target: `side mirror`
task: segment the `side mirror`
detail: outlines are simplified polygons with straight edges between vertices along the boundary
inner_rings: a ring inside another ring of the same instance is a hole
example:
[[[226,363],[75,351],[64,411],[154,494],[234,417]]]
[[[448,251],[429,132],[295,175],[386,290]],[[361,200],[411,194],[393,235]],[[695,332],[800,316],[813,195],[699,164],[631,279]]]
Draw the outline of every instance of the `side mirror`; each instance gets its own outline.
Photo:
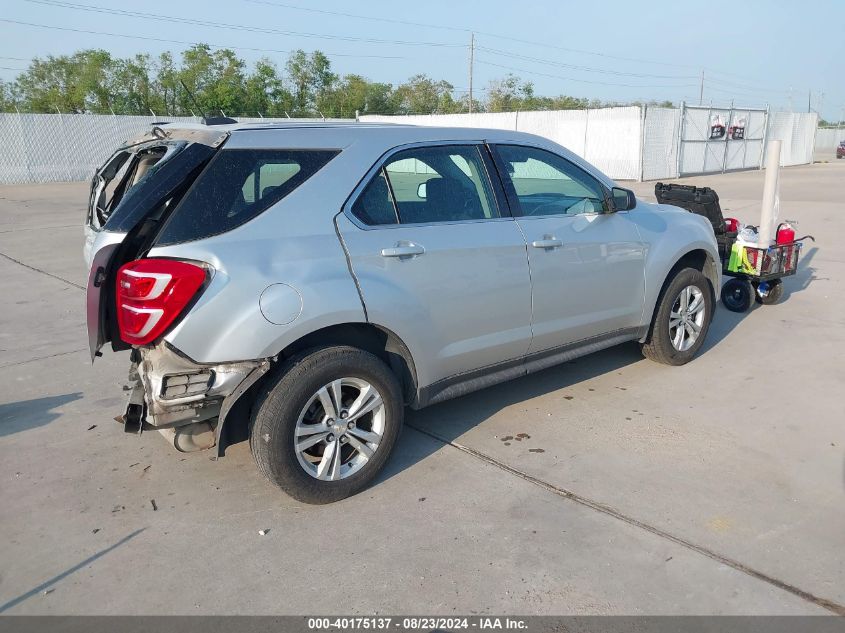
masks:
[[[419,184],[417,190],[417,194],[418,198],[422,199],[426,199],[427,193],[427,183],[424,182]]]
[[[630,190],[618,187],[613,187],[611,191],[612,204],[614,212],[631,210],[636,207],[637,202],[634,192]]]

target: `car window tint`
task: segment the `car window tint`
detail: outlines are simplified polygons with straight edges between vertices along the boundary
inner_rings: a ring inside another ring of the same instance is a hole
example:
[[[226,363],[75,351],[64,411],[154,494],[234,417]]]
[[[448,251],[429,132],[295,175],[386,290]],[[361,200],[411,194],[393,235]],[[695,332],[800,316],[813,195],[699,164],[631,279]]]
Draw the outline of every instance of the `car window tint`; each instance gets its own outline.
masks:
[[[472,146],[448,145],[450,146],[413,148],[397,153],[387,161],[384,168],[394,196],[400,222],[404,224],[444,222],[494,218],[500,216],[478,147]]]
[[[332,150],[276,150],[226,149],[219,151],[178,205],[160,234],[157,243],[163,245],[198,239],[228,231],[255,217],[286,196],[313,175],[339,152]]]
[[[604,211],[604,190],[597,180],[569,161],[551,152],[535,148],[511,145],[500,145],[496,148],[518,199],[520,212],[522,216],[541,215],[576,215],[588,213],[600,213]]]
[[[369,225],[378,225],[397,224],[397,219],[395,209],[385,174],[382,168],[365,188],[354,203],[352,209],[352,213],[363,222]]]

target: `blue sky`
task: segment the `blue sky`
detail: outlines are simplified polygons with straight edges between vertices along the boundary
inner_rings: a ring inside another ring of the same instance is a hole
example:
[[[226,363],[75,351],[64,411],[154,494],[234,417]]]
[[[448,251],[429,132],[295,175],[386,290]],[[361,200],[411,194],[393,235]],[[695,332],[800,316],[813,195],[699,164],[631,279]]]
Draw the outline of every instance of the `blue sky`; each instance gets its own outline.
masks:
[[[716,104],[761,105],[768,103],[776,109],[795,109],[807,111],[808,93],[812,90],[812,107],[828,119],[837,119],[845,106],[845,0],[820,0],[802,3],[779,0],[737,0],[733,2],[686,2],[678,0],[571,2],[567,0],[489,0],[482,2],[383,0],[354,3],[337,0],[228,0],[224,3],[193,0],[152,0],[132,4],[109,0],[4,0],[0,15],[0,77],[8,81],[35,56],[66,54],[82,48],[103,48],[119,56],[168,50],[178,53],[187,46],[177,43],[81,32],[90,31],[229,46],[250,63],[265,55],[283,66],[287,50],[299,48],[326,51],[339,73],[356,72],[375,80],[397,84],[417,72],[448,80],[461,92],[468,89],[468,45],[471,31],[476,32],[475,90],[484,89],[490,81],[510,72],[534,83],[537,94],[562,94],[607,100],[658,99],[699,101],[699,74],[704,67],[704,101]],[[198,19],[214,23],[275,30],[271,33],[206,25],[174,23],[170,18]],[[161,20],[108,13],[115,10],[160,14]],[[65,31],[28,26],[20,22],[72,29]]]

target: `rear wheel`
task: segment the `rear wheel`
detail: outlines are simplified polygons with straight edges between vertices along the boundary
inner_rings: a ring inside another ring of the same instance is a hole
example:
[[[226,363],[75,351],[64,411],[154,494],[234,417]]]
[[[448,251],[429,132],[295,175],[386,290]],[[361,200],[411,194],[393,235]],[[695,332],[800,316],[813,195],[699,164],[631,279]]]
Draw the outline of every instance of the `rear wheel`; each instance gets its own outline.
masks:
[[[771,305],[777,303],[783,295],[783,284],[781,279],[775,279],[767,282],[761,282],[755,289],[755,300],[759,303],[765,305]]]
[[[746,312],[751,306],[755,292],[751,282],[745,279],[737,278],[730,278],[724,285],[721,292],[721,300],[726,309],[730,311],[739,313]]]
[[[703,344],[712,319],[713,307],[713,297],[710,283],[702,272],[691,268],[685,268],[678,272],[663,290],[660,296],[647,342],[642,345],[643,354],[649,359],[668,365],[683,365],[691,360]]]
[[[335,346],[312,350],[291,360],[280,369],[278,381],[267,390],[255,413],[250,438],[252,452],[260,471],[272,482],[300,501],[317,504],[333,502],[357,493],[374,479],[386,462],[398,436],[403,421],[403,404],[398,380],[386,365],[374,355],[359,349],[345,346]]]

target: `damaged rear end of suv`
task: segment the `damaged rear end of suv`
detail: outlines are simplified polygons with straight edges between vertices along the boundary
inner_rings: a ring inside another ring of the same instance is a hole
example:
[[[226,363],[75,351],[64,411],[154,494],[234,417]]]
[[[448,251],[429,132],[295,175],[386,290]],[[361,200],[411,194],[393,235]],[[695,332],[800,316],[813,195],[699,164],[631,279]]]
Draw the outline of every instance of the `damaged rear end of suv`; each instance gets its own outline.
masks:
[[[238,437],[220,438],[223,422],[238,398],[269,370],[274,357],[222,362],[195,360],[169,337],[213,284],[227,285],[227,272],[215,253],[200,258],[162,252],[180,244],[198,242],[238,227],[274,205],[334,156],[335,152],[305,152],[302,161],[295,151],[223,150],[234,126],[175,126],[155,123],[153,129],[119,148],[93,176],[85,229],[85,257],[90,269],[87,290],[87,325],[92,362],[108,343],[113,351],[130,350],[129,397],[124,413],[117,418],[129,434],[158,429],[179,452],[216,448],[221,456],[227,445],[245,439],[242,423]],[[204,335],[210,339],[220,333],[208,330]]]

